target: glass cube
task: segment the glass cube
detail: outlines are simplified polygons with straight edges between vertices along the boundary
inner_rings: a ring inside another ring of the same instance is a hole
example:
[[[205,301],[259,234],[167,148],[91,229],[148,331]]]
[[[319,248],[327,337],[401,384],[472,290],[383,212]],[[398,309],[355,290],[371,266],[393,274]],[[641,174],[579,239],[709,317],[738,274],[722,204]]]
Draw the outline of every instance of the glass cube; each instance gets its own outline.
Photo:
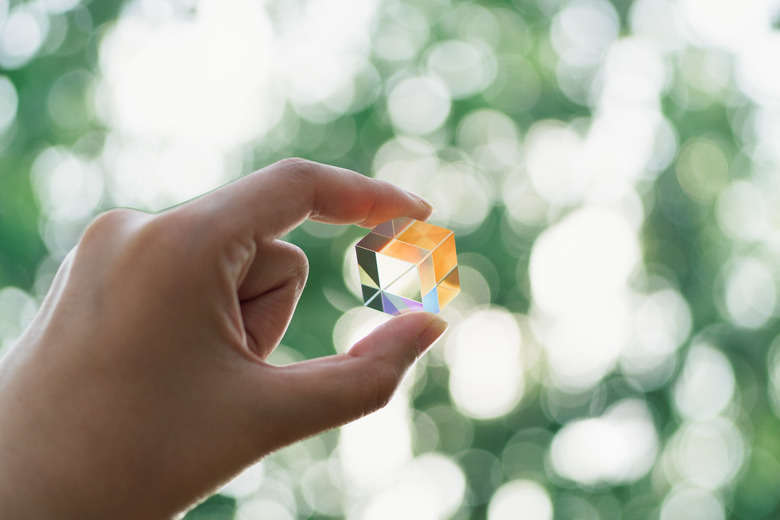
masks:
[[[452,231],[420,221],[404,217],[385,222],[377,226],[356,245],[356,249],[363,299],[366,306],[394,315],[407,311],[422,310],[437,313],[443,308],[460,292],[460,288],[454,235]]]

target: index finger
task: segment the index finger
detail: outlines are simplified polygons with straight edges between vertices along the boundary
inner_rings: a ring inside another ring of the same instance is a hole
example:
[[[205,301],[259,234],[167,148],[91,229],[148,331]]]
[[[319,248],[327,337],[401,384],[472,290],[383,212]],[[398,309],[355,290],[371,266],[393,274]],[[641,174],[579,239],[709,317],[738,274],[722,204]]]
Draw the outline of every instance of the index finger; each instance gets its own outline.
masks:
[[[349,170],[300,159],[286,159],[240,179],[225,187],[203,197],[201,204],[211,204],[219,219],[225,219],[238,229],[251,230],[256,238],[277,238],[283,235],[307,219],[336,224],[355,224],[365,227],[371,227],[382,222],[402,216],[407,216],[421,220],[428,219],[434,209],[425,200],[390,183],[374,179]]]

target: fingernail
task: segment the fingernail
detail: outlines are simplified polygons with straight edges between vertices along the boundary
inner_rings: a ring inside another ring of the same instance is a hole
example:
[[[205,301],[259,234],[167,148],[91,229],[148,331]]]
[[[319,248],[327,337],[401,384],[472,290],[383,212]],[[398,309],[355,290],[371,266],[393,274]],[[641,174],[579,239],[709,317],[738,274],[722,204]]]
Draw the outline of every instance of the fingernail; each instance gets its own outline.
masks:
[[[424,206],[433,213],[434,212],[436,211],[435,207],[429,202],[426,200],[421,198],[420,201],[422,204]]]
[[[433,213],[436,211],[435,207],[429,202],[425,199],[416,194],[412,194],[416,199],[417,197],[418,202],[430,212]]]
[[[417,342],[418,352],[421,354],[428,350],[443,334],[448,329],[448,323],[439,317],[434,317],[432,320],[419,336]]]

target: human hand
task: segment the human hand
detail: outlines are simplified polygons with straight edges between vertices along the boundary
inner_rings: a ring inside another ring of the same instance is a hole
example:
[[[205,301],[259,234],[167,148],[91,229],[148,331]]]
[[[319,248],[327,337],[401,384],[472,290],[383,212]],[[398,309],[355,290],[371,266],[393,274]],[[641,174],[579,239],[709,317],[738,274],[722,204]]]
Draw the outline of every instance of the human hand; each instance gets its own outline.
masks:
[[[282,446],[345,423],[384,406],[410,365],[445,331],[446,323],[428,313],[409,313],[388,321],[345,353],[277,368],[264,362],[284,334],[307,277],[308,263],[301,249],[277,239],[308,218],[326,223],[370,226],[402,215],[427,220],[432,210],[422,200],[394,186],[341,169],[300,160],[287,159],[188,203],[156,215],[120,209],[99,216],[86,230],[80,242],[64,262],[36,318],[0,365],[0,517],[19,519],[170,519],[209,494],[250,464]]]

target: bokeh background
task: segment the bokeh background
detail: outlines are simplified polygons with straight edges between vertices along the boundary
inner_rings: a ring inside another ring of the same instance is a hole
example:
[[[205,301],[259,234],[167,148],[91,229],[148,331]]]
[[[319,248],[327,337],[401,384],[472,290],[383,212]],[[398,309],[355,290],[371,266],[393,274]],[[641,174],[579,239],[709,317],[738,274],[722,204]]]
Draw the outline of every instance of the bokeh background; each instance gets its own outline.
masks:
[[[443,314],[452,325],[447,337],[417,366],[389,407],[369,418],[278,452],[247,471],[185,517],[189,520],[400,519],[755,520],[780,516],[780,306],[780,31],[780,2],[771,0],[126,0],[0,0],[0,348],[8,349],[35,312],[59,264],[92,216],[110,207],[127,206],[153,211],[175,205],[283,157],[299,156],[347,167],[399,184],[428,198],[438,209],[432,221],[455,230],[464,292]],[[364,230],[307,223],[287,237],[306,251],[311,261],[311,277],[284,342],[271,359],[278,364],[343,351],[385,317],[360,305],[352,247]]]

